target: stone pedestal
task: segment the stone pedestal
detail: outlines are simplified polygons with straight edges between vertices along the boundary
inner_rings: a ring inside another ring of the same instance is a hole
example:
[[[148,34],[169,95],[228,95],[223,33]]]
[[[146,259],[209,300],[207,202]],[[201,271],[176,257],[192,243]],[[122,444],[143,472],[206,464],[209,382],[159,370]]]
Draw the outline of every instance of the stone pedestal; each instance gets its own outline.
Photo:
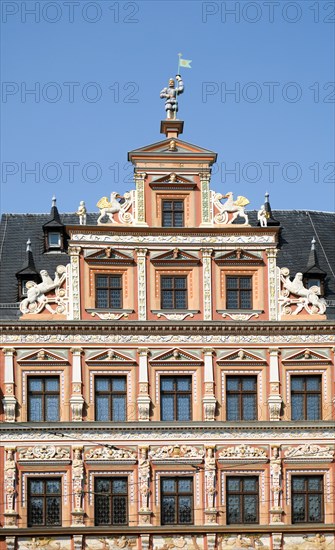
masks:
[[[4,514],[4,524],[3,528],[17,528],[17,520],[18,514],[14,511],[16,510],[6,510]]]
[[[217,509],[215,508],[211,508],[209,509],[205,509],[205,525],[217,525]]]
[[[139,525],[149,525],[151,521],[151,517],[152,513],[150,509],[142,509],[138,512],[139,516]]]
[[[5,422],[15,422],[15,414],[17,401],[15,397],[12,395],[5,395],[2,400],[3,410],[4,410]]]
[[[70,403],[72,415],[72,421],[82,421],[83,413],[84,400],[82,396],[80,395],[72,395],[70,399]]]
[[[280,507],[274,507],[270,509],[270,524],[283,524],[282,517],[283,513],[283,509]]]
[[[269,414],[270,421],[279,421],[280,419],[281,410],[282,404],[282,399],[280,395],[278,394],[274,394],[269,396],[268,400]]]
[[[71,512],[72,518],[72,523],[71,527],[85,527],[85,524],[84,519],[85,513],[83,509],[81,507],[80,509],[76,509]]]
[[[214,396],[212,395],[205,395],[203,398],[204,419],[206,421],[213,421],[215,420],[216,400]]]

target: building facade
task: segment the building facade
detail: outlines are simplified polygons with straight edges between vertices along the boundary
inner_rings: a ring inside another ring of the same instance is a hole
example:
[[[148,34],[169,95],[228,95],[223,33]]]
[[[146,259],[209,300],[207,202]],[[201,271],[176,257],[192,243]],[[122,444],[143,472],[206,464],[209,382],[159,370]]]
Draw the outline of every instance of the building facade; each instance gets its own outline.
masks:
[[[3,215],[2,225],[1,342],[2,349],[0,381],[2,395],[0,459],[1,484],[0,515],[2,548],[21,550],[43,548],[59,550],[108,549],[205,550],[245,548],[268,550],[323,550],[335,548],[334,383],[334,252],[331,240],[335,216],[327,213],[271,211],[268,197],[258,213],[246,211],[247,199],[213,191],[210,179],[216,153],[182,140],[183,121],[166,119],[161,124],[162,140],[128,153],[134,167],[135,189],[120,196],[115,192],[97,202],[101,215],[87,214],[83,202],[75,215],[60,215],[54,199],[50,215]]]

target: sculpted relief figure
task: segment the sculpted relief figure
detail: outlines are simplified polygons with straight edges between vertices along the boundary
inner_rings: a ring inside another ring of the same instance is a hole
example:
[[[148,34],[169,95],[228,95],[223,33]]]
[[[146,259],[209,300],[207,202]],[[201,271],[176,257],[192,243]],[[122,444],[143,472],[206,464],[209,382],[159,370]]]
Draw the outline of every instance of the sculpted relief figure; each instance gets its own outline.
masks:
[[[98,218],[97,223],[99,225],[103,223],[102,218],[107,217],[110,223],[117,223],[114,218],[114,214],[118,214],[119,223],[125,224],[129,224],[133,223],[134,219],[133,215],[129,212],[130,208],[135,202],[135,198],[134,191],[130,191],[125,193],[123,197],[116,192],[112,192],[110,196],[110,201],[107,197],[103,197],[98,201],[97,206],[100,210],[100,214]],[[117,199],[121,199],[120,201]]]
[[[246,198],[242,196],[237,197],[236,201],[234,201],[233,194],[232,192],[229,192],[224,195],[223,194],[212,191],[212,199],[214,210],[214,222],[218,224],[232,224],[238,216],[243,217],[245,221],[244,223],[245,225],[249,223],[249,218],[245,211],[245,207],[250,201]],[[222,203],[221,200],[227,198],[226,202]],[[215,208],[218,211],[215,215]],[[232,217],[229,217],[229,214],[232,214]]]
[[[27,314],[32,313],[36,314],[41,312],[45,307],[51,314],[59,313],[63,313],[65,307],[62,301],[64,291],[60,290],[62,285],[66,279],[66,267],[61,265],[56,268],[54,279],[51,278],[46,270],[41,270],[40,273],[42,280],[41,284],[34,281],[28,281],[26,285],[27,291],[27,297],[20,304],[20,309],[23,314]],[[47,298],[46,294],[53,290],[55,290],[55,296],[53,297]],[[48,302],[56,302],[58,306],[54,310]]]
[[[297,272],[292,282],[289,276],[290,272],[288,268],[282,268],[280,272],[282,287],[281,298],[283,314],[291,314],[296,315],[304,309],[310,314],[324,314],[327,306],[325,299],[320,296],[320,288],[316,285],[309,288],[305,288],[303,282],[303,273]],[[296,305],[296,309],[292,312],[291,305]],[[292,299],[290,295],[296,296]]]

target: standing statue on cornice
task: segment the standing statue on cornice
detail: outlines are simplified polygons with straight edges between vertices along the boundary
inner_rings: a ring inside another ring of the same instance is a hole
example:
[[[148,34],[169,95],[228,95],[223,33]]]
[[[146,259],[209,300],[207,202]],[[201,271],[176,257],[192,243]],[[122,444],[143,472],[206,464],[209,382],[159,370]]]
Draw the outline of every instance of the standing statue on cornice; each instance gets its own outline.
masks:
[[[183,93],[184,89],[184,85],[181,77],[179,74],[175,76],[178,83],[178,87],[176,89],[174,79],[170,78],[169,82],[168,87],[163,88],[163,89],[160,93],[160,97],[166,99],[165,103],[166,117],[167,119],[174,120],[176,119],[176,115],[178,111],[178,98],[177,100],[178,95]]]

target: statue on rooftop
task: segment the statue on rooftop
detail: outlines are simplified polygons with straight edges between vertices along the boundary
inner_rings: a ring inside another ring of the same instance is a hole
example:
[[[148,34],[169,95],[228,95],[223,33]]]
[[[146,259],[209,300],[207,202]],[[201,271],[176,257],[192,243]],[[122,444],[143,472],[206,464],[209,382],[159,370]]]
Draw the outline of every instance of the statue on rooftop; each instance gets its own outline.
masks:
[[[178,87],[176,89],[174,79],[170,77],[168,87],[166,87],[160,92],[160,96],[162,99],[166,98],[165,104],[166,118],[172,120],[176,120],[176,115],[178,111],[178,98],[177,100],[178,95],[183,93],[184,89],[184,85],[182,79],[180,75],[176,75],[176,79],[178,83]]]
[[[86,225],[87,214],[87,210],[84,201],[80,201],[80,203],[78,209],[76,213],[79,217],[79,224],[82,225]]]

